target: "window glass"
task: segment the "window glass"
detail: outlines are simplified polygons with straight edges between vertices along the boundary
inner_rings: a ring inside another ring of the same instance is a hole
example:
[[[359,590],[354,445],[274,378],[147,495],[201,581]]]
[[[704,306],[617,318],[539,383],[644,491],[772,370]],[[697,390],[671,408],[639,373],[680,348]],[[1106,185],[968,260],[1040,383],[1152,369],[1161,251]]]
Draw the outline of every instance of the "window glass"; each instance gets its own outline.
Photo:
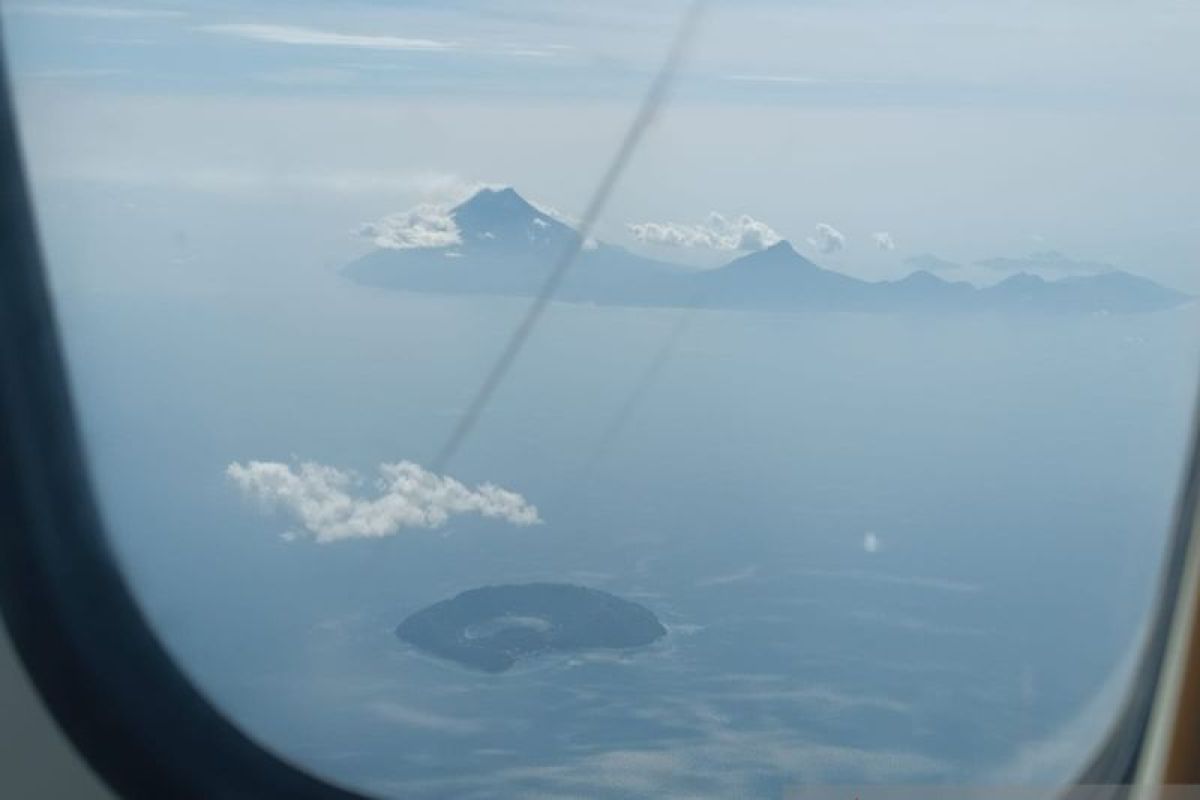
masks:
[[[682,2],[238,2],[4,2],[5,41],[43,242],[94,480],[114,547],[155,632],[211,700],[262,744],[318,775],[377,795],[415,797],[785,797],[802,785],[1053,785],[1070,779],[1105,734],[1131,678],[1170,522],[1196,381],[1200,234],[1192,201],[1200,176],[1196,49],[1200,10],[1185,3],[712,2],[688,26]],[[596,193],[657,74],[669,88],[607,197]],[[546,306],[534,304],[557,267],[565,270]],[[674,41],[679,69],[659,73]]]

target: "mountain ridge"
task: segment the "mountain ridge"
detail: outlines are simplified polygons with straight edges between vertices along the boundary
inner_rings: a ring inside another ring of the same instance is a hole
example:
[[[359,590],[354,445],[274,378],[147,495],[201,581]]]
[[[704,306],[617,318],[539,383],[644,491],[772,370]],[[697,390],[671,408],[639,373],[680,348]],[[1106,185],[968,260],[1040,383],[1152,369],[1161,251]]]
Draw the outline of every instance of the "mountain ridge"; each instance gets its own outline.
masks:
[[[535,207],[511,187],[482,189],[449,210],[459,242],[435,247],[379,248],[344,267],[341,274],[359,283],[383,288],[435,293],[531,296],[540,293],[554,266],[571,249],[579,248],[575,261],[559,287],[556,300],[636,306],[672,306],[780,311],[860,311],[869,312],[934,311],[1026,311],[1046,313],[1139,313],[1173,308],[1193,300],[1190,296],[1135,274],[1114,270],[1048,280],[1027,272],[1018,272],[991,286],[977,287],[964,281],[948,281],[925,268],[893,281],[867,281],[825,268],[805,257],[787,240],[738,257],[719,267],[696,271],[641,256],[619,246],[593,241],[580,242],[580,234],[571,225]]]

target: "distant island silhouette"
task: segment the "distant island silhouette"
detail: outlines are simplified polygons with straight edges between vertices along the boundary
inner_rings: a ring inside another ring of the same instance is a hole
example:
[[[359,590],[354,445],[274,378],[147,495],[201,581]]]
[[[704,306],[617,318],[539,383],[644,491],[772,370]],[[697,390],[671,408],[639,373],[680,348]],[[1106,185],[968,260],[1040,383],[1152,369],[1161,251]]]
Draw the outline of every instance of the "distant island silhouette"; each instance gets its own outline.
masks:
[[[992,286],[978,287],[963,281],[947,281],[923,268],[898,281],[869,282],[818,266],[785,241],[740,257],[717,269],[695,270],[643,257],[615,245],[592,241],[585,243],[554,297],[562,301],[612,305],[682,307],[784,311],[933,312],[1135,313],[1163,310],[1190,302],[1190,296],[1119,269],[1049,280],[1021,271]],[[436,236],[424,241],[378,239],[379,248],[344,267],[343,275],[365,285],[409,291],[454,294],[530,296],[538,294],[557,256],[581,242],[577,230],[536,208],[511,188],[484,189],[449,211]],[[1058,263],[1077,264],[1058,254]],[[950,263],[926,259],[924,265]]]
[[[510,669],[520,659],[544,654],[576,652],[597,649],[625,649],[648,645],[667,633],[653,613],[643,606],[596,589],[557,583],[531,583],[527,584],[489,586],[465,591],[450,599],[433,604],[410,615],[396,628],[397,637],[428,653],[484,672],[497,673]]]

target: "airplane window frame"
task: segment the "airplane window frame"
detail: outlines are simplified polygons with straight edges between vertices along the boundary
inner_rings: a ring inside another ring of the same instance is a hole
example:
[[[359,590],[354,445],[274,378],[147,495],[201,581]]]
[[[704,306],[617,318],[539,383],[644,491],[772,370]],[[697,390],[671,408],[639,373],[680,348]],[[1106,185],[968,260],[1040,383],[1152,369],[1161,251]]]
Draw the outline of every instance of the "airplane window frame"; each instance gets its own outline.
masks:
[[[0,270],[0,563],[0,612],[25,668],[57,722],[79,752],[120,796],[155,798],[280,797],[331,800],[361,798],[359,794],[332,786],[275,757],[250,739],[212,707],[172,662],[137,606],[111,553],[91,489],[75,420],[23,168],[6,66],[0,66],[0,249],[5,267]]]
[[[267,751],[216,710],[179,670],[148,625],[114,559],[92,492],[76,421],[25,177],[6,66],[0,63],[0,249],[5,267],[0,270],[0,612],[26,669],[55,719],[80,753],[115,791],[125,797],[217,797],[360,798],[364,795],[332,785]],[[1200,446],[1194,422],[1175,518],[1137,671],[1121,712],[1093,758],[1078,775],[1080,785],[1128,785],[1133,783],[1145,745],[1200,494]]]

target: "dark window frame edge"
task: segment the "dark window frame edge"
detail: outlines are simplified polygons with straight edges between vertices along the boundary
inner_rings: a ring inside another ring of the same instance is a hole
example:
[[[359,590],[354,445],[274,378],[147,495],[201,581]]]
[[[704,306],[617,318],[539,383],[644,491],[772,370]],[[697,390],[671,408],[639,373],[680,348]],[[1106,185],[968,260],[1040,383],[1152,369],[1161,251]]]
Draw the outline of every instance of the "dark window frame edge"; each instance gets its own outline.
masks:
[[[182,673],[153,634],[113,558],[94,499],[70,395],[26,181],[7,65],[3,63],[0,109],[0,373],[0,610],[25,668],[61,729],[98,774],[121,796],[131,798],[320,798],[324,800],[356,800],[363,796],[324,782],[267,751],[216,710]]]

